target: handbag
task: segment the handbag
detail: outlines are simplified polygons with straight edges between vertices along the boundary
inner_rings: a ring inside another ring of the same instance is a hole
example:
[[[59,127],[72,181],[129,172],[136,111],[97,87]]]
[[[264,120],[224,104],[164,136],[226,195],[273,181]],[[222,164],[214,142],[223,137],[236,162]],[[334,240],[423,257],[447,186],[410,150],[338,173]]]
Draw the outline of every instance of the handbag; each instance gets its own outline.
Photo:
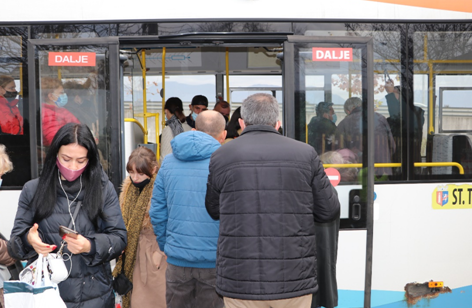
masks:
[[[113,288],[115,292],[122,296],[126,295],[128,293],[132,290],[133,286],[132,282],[131,282],[125,274],[124,271],[125,257],[125,253],[123,253],[122,256],[122,265],[121,272],[114,278],[113,283]]]
[[[19,274],[26,280],[31,277],[30,282],[24,281],[8,281],[4,283],[4,292],[5,306],[9,308],[66,308],[66,305],[60,296],[57,284],[51,282],[48,269],[48,261],[47,257],[39,256],[37,260],[26,268]]]

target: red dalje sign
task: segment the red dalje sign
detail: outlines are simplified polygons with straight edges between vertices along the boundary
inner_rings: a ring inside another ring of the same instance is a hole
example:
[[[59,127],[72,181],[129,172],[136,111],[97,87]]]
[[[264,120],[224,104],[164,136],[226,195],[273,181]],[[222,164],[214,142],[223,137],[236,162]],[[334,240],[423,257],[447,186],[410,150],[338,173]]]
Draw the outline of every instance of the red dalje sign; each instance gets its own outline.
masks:
[[[48,65],[51,66],[96,66],[96,54],[92,52],[49,52],[48,59]]]
[[[312,48],[312,61],[334,61],[341,62],[339,61],[348,62],[353,62],[353,48],[318,48],[314,47],[316,48]]]

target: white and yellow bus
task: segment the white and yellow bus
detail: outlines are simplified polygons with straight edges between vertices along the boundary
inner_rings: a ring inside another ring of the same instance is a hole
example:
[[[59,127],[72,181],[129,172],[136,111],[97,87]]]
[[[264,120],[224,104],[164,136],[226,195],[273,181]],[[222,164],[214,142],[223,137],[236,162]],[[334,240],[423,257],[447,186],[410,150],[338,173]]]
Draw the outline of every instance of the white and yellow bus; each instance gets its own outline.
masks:
[[[105,170],[118,191],[125,174],[124,165],[131,149],[140,143],[149,144],[159,153],[159,134],[163,127],[163,103],[168,97],[179,96],[187,106],[194,95],[201,94],[209,98],[211,109],[219,96],[229,102],[233,112],[247,95],[257,92],[272,93],[279,101],[284,135],[308,143],[309,125],[319,101],[332,102],[338,125],[345,118],[344,103],[350,96],[362,99],[362,146],[355,151],[355,159],[325,166],[340,170],[340,183],[336,186],[342,206],[337,265],[339,307],[402,307],[463,308],[472,306],[472,1],[379,0],[285,1],[254,0],[150,1],[90,1],[26,0],[20,3],[11,1],[1,5],[0,32],[0,74],[14,77],[21,98],[18,105],[23,118],[23,135],[0,134],[0,143],[6,145],[16,169],[3,177],[0,193],[0,231],[9,237],[20,192],[25,182],[39,175],[47,148],[43,135],[41,85],[44,76],[82,84],[82,89],[69,96],[68,109],[81,121],[89,123],[95,134]],[[388,119],[395,146],[378,142],[375,118],[380,116]],[[395,121],[385,86],[387,79],[399,86],[397,116]],[[340,138],[320,150],[319,154],[347,147]],[[407,284],[417,283],[419,288],[432,281],[431,288],[405,294]],[[390,146],[389,161],[376,161],[375,154],[383,151]],[[74,96],[80,96],[86,104],[78,106]],[[350,170],[355,176],[346,178],[344,170]]]

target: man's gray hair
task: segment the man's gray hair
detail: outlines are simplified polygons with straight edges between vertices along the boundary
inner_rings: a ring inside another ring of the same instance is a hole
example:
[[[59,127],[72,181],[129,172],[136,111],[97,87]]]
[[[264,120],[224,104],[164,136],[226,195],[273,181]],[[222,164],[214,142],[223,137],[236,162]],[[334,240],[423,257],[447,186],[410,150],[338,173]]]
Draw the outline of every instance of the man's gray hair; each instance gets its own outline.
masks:
[[[362,106],[362,102],[361,98],[357,97],[351,97],[346,100],[344,104],[344,109],[346,113],[350,112],[357,107],[361,107]]]
[[[206,133],[210,135],[216,139],[225,130],[226,122],[223,116],[218,112],[211,110],[207,110],[201,112],[198,116],[195,122],[195,129],[202,132]]]
[[[257,93],[250,96],[245,99],[242,104],[241,109],[241,117],[246,125],[269,125],[275,127],[278,120],[279,112],[279,106],[277,100],[272,95],[268,94],[261,93]]]

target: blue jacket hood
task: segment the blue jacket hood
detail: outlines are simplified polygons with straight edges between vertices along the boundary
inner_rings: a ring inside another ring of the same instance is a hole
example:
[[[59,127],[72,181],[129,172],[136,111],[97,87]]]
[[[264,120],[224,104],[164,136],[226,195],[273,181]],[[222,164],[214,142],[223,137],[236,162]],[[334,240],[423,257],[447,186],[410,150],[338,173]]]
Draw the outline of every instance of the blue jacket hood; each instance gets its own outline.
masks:
[[[221,146],[219,142],[211,136],[205,133],[198,131],[189,131],[180,134],[171,140],[171,144],[174,156],[178,159],[182,161],[194,161],[206,159],[211,157],[212,153]]]

